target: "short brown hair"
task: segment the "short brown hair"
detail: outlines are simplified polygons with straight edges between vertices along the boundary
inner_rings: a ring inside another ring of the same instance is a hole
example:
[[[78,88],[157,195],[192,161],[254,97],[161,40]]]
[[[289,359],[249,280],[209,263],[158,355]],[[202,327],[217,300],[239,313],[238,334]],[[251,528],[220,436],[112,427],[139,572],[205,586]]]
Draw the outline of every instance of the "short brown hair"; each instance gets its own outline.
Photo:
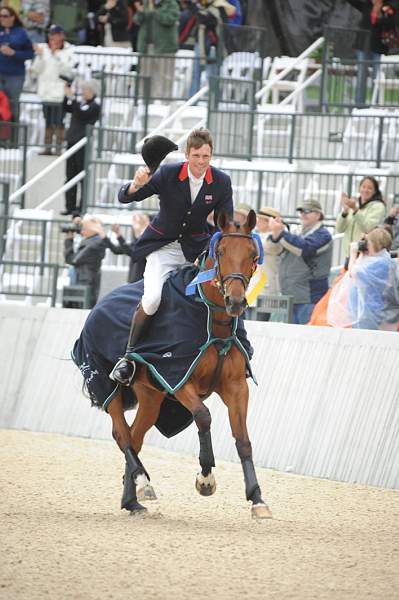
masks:
[[[187,139],[186,149],[187,155],[192,147],[193,148],[197,149],[201,147],[206,144],[210,146],[212,152],[213,150],[213,140],[211,135],[209,131],[205,128],[200,128],[192,130]]]
[[[385,248],[385,249],[390,250],[392,243],[392,237],[389,232],[383,227],[378,227],[370,231],[367,235],[367,239],[372,242],[374,248],[376,252],[378,252]]]

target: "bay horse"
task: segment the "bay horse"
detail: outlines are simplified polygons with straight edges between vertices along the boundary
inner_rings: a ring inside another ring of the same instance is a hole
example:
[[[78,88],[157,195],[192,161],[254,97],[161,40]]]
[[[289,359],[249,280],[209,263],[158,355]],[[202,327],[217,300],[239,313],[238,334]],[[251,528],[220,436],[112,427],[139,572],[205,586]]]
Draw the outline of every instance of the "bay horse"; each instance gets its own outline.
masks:
[[[231,429],[244,474],[246,499],[252,502],[251,512],[253,517],[261,519],[272,518],[271,512],[263,500],[253,464],[251,444],[246,426],[249,392],[246,376],[246,360],[236,345],[232,344],[221,363],[215,344],[211,344],[206,350],[186,383],[174,393],[175,399],[190,411],[198,429],[200,450],[199,457],[201,472],[197,474],[195,487],[202,496],[211,496],[216,491],[216,482],[212,469],[215,465],[211,436],[211,414],[202,400],[214,390],[227,406]],[[226,214],[220,215],[218,221],[219,231],[214,238],[213,247],[204,265],[205,269],[215,268],[214,279],[201,284],[204,300],[212,311],[212,335],[222,341],[231,336],[233,319],[242,315],[247,305],[245,295],[251,278],[256,268],[260,253],[259,243],[251,233],[256,223],[256,213],[251,210],[244,225],[231,221]],[[146,432],[156,423],[165,392],[156,387],[145,365],[137,363],[136,375],[132,385],[138,401],[137,411],[131,427],[125,420],[122,396],[120,392],[113,398],[108,407],[112,422],[112,434],[126,459],[122,507],[134,513],[145,509],[139,500],[152,499],[156,497],[147,473],[138,455],[141,449]]]

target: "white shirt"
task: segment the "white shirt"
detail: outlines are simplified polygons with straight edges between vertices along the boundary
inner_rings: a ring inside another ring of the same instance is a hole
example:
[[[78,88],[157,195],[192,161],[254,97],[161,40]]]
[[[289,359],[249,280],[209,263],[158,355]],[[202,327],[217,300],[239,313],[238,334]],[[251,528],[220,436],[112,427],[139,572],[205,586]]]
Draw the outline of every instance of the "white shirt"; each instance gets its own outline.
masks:
[[[191,202],[194,203],[200,189],[201,189],[205,175],[205,172],[204,174],[201,178],[197,178],[191,173],[190,166],[188,166],[188,171],[189,181],[191,196]]]

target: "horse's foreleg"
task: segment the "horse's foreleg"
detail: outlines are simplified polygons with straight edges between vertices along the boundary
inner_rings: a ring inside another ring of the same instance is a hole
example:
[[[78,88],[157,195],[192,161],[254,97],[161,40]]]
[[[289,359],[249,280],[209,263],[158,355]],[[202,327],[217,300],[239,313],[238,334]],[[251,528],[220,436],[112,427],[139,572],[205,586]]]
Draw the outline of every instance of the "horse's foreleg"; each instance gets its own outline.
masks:
[[[233,392],[221,394],[224,401],[228,408],[230,423],[233,437],[235,438],[237,451],[241,462],[244,476],[246,499],[252,502],[252,516],[258,518],[273,518],[269,509],[262,499],[261,490],[257,478],[253,462],[251,441],[250,443],[246,424],[248,400],[248,387],[245,379],[241,385],[236,385]]]
[[[211,468],[215,466],[210,427],[211,427],[211,415],[208,409],[198,397],[192,384],[186,384],[183,388],[176,393],[176,397],[192,414],[198,429],[199,441],[200,445],[199,460],[201,468],[201,472],[197,474],[195,485],[198,492],[204,496],[209,496],[215,493],[216,489],[216,482]]]
[[[199,441],[200,445],[199,460],[201,471],[196,478],[196,488],[199,493],[204,496],[209,496],[215,493],[216,489],[216,482],[212,470],[215,465],[210,428],[211,424],[211,416],[207,407],[201,403],[201,406],[193,412],[193,416],[198,429]]]

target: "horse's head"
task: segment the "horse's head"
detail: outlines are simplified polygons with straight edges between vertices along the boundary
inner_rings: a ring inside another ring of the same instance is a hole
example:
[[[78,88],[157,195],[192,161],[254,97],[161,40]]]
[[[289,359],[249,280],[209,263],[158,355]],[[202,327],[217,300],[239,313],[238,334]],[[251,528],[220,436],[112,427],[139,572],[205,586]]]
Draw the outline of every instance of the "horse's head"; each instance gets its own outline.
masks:
[[[247,306],[245,294],[252,276],[255,270],[261,253],[260,240],[255,238],[251,233],[256,223],[256,213],[251,209],[243,226],[233,221],[224,212],[218,217],[218,225],[220,230],[212,239],[210,254],[215,259],[216,277],[216,284],[223,296],[227,314],[234,317],[241,316]]]

